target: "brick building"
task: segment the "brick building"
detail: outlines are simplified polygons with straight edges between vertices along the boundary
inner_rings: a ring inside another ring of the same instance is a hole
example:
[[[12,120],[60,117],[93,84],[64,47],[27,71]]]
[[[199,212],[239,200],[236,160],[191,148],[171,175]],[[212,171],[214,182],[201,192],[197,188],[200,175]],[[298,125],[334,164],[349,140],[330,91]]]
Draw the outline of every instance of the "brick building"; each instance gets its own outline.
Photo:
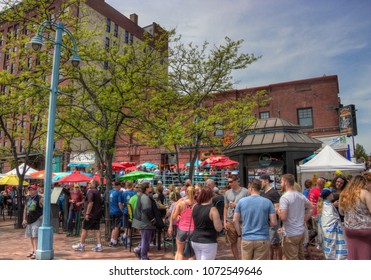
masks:
[[[259,87],[227,91],[218,95],[212,102],[223,102],[227,96],[230,99],[237,98],[242,95],[249,94],[254,94],[261,90],[266,90],[271,100],[263,107],[256,108],[255,113],[256,118],[260,119],[278,117],[299,125],[301,126],[303,132],[326,143],[326,139],[337,139],[341,137],[343,142],[345,137],[339,133],[339,123],[338,108],[342,106],[339,96],[338,76],[333,75],[274,84]],[[162,147],[149,147],[135,143],[128,138],[126,142],[117,143],[116,161],[132,161],[139,163],[148,161],[160,164],[161,167],[167,167],[175,164],[175,155],[168,152]],[[200,152],[198,158],[201,160],[211,155],[221,154],[222,147],[203,147]],[[214,136],[224,138],[224,143],[227,144],[233,141],[226,131],[217,131]],[[179,159],[180,162],[185,163],[189,162],[189,150],[185,149],[180,150]],[[346,143],[337,147],[337,151],[344,152],[346,148]]]
[[[50,21],[59,19],[55,16],[65,13],[70,14],[67,18],[71,19],[84,18],[84,20],[90,22],[88,27],[100,29],[102,49],[112,44],[114,40],[120,44],[134,45],[136,41],[143,41],[146,32],[153,35],[164,31],[156,22],[144,27],[138,26],[138,14],[131,14],[128,18],[119,12],[103,0],[87,0],[82,2],[77,6],[67,7],[61,8],[66,1],[60,0],[56,0],[45,3],[45,14],[42,20],[36,12],[31,9],[27,10],[27,18],[40,23],[44,20],[46,15]],[[23,47],[25,47],[23,42],[18,45],[10,42],[9,38],[26,37],[30,38],[34,35],[27,25],[31,23],[24,20],[20,22],[0,21],[0,71],[6,70],[11,74],[16,76],[20,74],[22,68],[26,67],[31,70],[38,65],[37,58],[31,56],[23,60],[25,66],[21,66],[19,57]],[[76,161],[83,161],[95,164],[95,154],[89,150],[88,144],[80,139],[76,139],[68,150],[64,150],[63,145],[63,139],[57,139],[55,145],[55,150],[53,158],[53,172],[59,172],[64,170],[70,161],[71,155],[75,155]],[[12,148],[16,150],[20,158],[24,157],[24,150],[27,136],[21,136],[12,145],[0,127],[0,145],[1,149],[0,160],[0,173],[4,173],[8,171],[12,168],[10,163],[13,157],[11,151]],[[32,166],[37,169],[44,169],[44,153],[45,147],[34,151],[31,155]],[[17,115],[16,126],[21,126],[25,129],[30,129],[30,124],[26,122],[29,118],[26,113]],[[4,85],[0,85],[0,90],[1,94],[5,95],[10,92],[10,87]],[[102,65],[103,69],[108,69],[108,62]]]

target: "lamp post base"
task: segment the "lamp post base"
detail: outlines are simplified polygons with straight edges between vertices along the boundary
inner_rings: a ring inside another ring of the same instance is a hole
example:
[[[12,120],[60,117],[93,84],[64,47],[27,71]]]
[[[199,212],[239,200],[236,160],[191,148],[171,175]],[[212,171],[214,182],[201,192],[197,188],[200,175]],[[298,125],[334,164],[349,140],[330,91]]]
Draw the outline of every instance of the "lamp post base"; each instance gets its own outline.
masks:
[[[53,227],[49,226],[50,227],[44,226],[40,226],[38,232],[38,247],[36,251],[36,259],[39,260],[50,260],[54,258],[53,241]]]

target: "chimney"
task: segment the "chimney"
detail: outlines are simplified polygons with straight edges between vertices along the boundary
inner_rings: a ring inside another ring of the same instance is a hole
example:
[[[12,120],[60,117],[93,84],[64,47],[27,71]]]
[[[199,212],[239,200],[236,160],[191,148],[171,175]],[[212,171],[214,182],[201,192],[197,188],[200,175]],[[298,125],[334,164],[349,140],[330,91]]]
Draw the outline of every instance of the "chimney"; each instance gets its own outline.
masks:
[[[134,13],[135,14],[131,14],[130,16],[130,20],[136,24],[137,26],[138,24],[138,15]]]

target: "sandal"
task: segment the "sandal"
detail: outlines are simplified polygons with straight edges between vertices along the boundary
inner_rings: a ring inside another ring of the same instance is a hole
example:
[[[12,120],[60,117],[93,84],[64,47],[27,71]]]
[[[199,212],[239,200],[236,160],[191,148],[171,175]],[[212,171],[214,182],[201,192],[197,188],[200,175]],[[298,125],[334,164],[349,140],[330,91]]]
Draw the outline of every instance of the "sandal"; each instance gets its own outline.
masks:
[[[29,258],[33,259],[36,259],[36,253],[33,253],[31,257]]]
[[[36,253],[32,252],[30,253],[25,257],[29,257],[30,258],[31,257]]]

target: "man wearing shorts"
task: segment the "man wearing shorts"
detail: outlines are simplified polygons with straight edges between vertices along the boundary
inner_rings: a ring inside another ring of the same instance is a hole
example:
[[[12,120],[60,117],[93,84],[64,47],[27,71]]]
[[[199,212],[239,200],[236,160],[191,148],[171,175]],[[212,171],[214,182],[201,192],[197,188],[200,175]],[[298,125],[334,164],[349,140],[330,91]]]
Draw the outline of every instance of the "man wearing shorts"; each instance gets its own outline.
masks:
[[[242,188],[239,184],[237,175],[230,175],[228,179],[228,186],[231,188],[224,194],[224,209],[223,213],[224,221],[224,227],[226,231],[226,241],[230,244],[233,255],[236,260],[240,259],[239,249],[238,248],[238,240],[242,236],[238,234],[235,228],[233,221],[234,211],[237,205],[237,202],[242,198],[248,196],[248,192],[246,188]]]
[[[124,210],[124,223],[123,225],[125,229],[125,232],[123,237],[126,238],[126,244],[130,246],[131,241],[130,239],[132,227],[132,217],[129,217],[128,205],[130,200],[133,196],[137,195],[137,193],[134,189],[134,186],[133,181],[127,181],[126,184],[126,189],[122,194],[123,198]],[[132,211],[135,210],[132,207]],[[135,189],[138,190],[138,187]]]
[[[97,188],[98,186],[98,182],[92,179],[88,184],[88,190],[87,190],[85,202],[83,214],[84,217],[80,243],[71,247],[77,251],[85,251],[85,241],[88,235],[88,231],[91,230],[95,232],[97,243],[96,247],[93,248],[92,251],[97,252],[101,252],[103,251],[101,243],[100,225],[100,221],[102,214],[102,209],[100,192]]]
[[[108,198],[109,196],[109,207],[111,223],[112,229],[111,236],[111,240],[109,246],[109,247],[113,247],[118,245],[118,239],[120,232],[122,223],[123,211],[123,198],[121,190],[120,192],[121,185],[119,182],[115,182],[114,185],[114,189],[109,191]]]
[[[294,175],[290,174],[285,174],[281,176],[281,185],[285,194],[280,198],[278,214],[283,223],[283,226],[285,230],[285,235],[283,238],[283,253],[286,260],[304,260],[304,232],[306,229],[305,222],[310,218],[313,211],[313,207],[311,203],[302,193],[297,191],[294,189],[295,179]]]
[[[26,227],[25,236],[30,238],[32,247],[32,252],[27,255],[27,257],[34,259],[36,258],[36,254],[38,239],[38,230],[41,225],[42,221],[43,209],[43,198],[37,193],[37,189],[36,185],[30,185],[28,188],[29,193],[29,197],[25,206],[24,211],[24,215],[23,226]]]

